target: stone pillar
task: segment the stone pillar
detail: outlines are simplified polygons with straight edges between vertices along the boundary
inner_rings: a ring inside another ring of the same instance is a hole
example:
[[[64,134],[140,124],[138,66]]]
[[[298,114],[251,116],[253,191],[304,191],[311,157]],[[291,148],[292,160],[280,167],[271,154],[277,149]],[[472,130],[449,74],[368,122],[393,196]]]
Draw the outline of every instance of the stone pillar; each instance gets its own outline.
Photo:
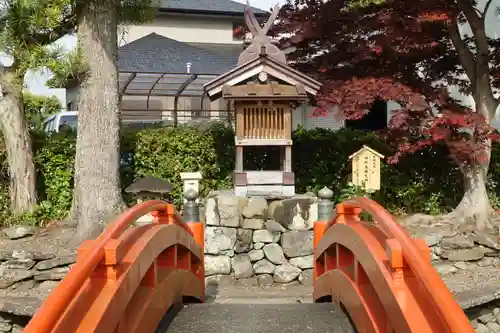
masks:
[[[318,220],[321,221],[328,221],[333,218],[334,208],[334,204],[331,200],[333,197],[333,191],[326,187],[325,187],[318,192],[318,198],[319,196],[320,200],[318,203]]]
[[[180,173],[181,180],[183,181],[183,193],[187,193],[185,192],[192,188],[196,193],[199,193],[199,182],[202,178],[201,172],[187,172],[185,173]],[[199,203],[199,199],[196,199],[196,202]],[[184,203],[186,203],[186,198],[184,198]]]
[[[191,188],[184,192],[184,196],[183,217],[186,223],[196,222],[200,222],[200,207],[198,202],[198,192]]]

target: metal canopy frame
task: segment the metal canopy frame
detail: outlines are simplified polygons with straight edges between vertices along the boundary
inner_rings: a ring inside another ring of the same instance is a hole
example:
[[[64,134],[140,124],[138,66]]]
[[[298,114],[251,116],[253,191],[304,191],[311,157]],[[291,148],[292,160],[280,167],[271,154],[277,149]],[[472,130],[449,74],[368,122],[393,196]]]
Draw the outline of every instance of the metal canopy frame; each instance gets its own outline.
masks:
[[[141,96],[145,97],[156,96],[189,97],[202,97],[205,93],[203,87],[205,83],[210,81],[219,76],[218,74],[181,73],[164,73],[142,72],[119,72],[119,85],[120,91],[123,96]]]
[[[147,97],[146,108],[149,109],[150,105],[150,97],[174,97],[174,123],[177,124],[178,103],[179,97],[201,97],[201,108],[203,108],[204,99],[207,95],[203,88],[204,84],[218,77],[218,74],[177,73],[132,72],[119,72],[119,88],[122,96],[130,96]]]

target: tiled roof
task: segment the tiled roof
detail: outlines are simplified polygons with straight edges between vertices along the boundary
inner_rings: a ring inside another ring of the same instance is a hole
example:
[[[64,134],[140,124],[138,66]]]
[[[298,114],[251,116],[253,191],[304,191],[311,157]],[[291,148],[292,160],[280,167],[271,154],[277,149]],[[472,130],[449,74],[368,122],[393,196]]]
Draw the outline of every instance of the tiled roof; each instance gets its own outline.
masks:
[[[172,11],[206,13],[213,13],[230,15],[239,14],[243,15],[245,5],[236,1],[228,0],[160,0],[159,9],[161,11]],[[263,16],[269,13],[265,11],[254,7],[252,7],[253,11],[256,16]]]
[[[186,43],[197,48],[203,49],[208,52],[214,54],[226,57],[238,58],[243,51],[243,47],[242,43],[240,44],[235,44],[213,43]]]
[[[221,74],[226,72],[237,66],[238,55],[234,52],[228,53],[228,55],[212,53],[207,49],[209,44],[198,44],[206,46],[204,48],[191,45],[162,36],[152,32],[151,34],[120,47],[118,51],[118,68],[120,72],[151,73],[161,73],[174,74],[186,73],[186,63],[191,63],[191,67],[190,72],[194,74]]]

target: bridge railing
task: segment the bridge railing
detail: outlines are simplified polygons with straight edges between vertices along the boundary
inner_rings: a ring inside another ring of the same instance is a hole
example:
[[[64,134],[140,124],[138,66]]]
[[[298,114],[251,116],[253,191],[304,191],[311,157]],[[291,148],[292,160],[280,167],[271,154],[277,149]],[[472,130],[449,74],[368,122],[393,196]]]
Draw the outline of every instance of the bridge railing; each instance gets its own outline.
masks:
[[[156,301],[167,307],[159,310],[155,320],[159,321],[170,304],[166,304],[167,295],[162,295],[165,299],[153,300],[153,292],[146,297],[144,293],[135,296],[142,286],[152,290],[157,289],[163,278],[163,289],[174,281],[184,281],[192,285],[185,288],[194,297],[204,301],[204,269],[203,260],[204,234],[203,225],[199,219],[199,210],[195,201],[197,194],[187,194],[184,220],[172,204],[158,200],[147,201],[136,205],[117,217],[97,239],[84,241],[78,249],[76,262],[37,312],[25,329],[26,333],[111,332],[119,332],[120,320],[128,321],[127,325],[144,327],[144,318],[138,317],[138,312],[142,313]],[[154,217],[151,224],[130,228],[140,218],[150,213]],[[165,277],[175,270],[181,270],[187,274],[169,280]],[[129,309],[132,297],[140,297],[142,302],[135,302],[144,308]],[[183,290],[182,285],[170,286],[175,294]],[[189,281],[190,273],[198,282]],[[166,274],[159,276],[162,269]],[[125,315],[127,311],[131,312],[130,316]]]
[[[331,209],[329,215],[326,210],[329,200],[325,197],[319,207],[319,221],[315,222],[314,229],[315,260],[314,267],[314,300],[319,301],[330,296],[334,302],[341,303],[351,318],[359,332],[417,333],[473,333],[474,330],[466,316],[432,265],[430,257],[430,250],[423,239],[413,239],[394,219],[384,208],[374,201],[363,197],[355,198],[337,205],[335,211]],[[362,211],[371,215],[373,222],[363,221],[360,216]]]

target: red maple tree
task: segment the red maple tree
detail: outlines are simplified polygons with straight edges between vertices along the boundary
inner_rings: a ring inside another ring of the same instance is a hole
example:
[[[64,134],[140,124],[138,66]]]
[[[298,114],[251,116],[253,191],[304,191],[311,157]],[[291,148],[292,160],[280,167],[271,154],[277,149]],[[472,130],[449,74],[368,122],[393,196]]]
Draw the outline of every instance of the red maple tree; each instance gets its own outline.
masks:
[[[233,38],[239,39],[243,39],[247,31],[246,30],[243,26],[237,26],[233,29],[232,34]]]
[[[445,142],[464,177],[464,197],[450,217],[469,222],[472,217],[479,229],[490,228],[489,215],[492,211],[486,191],[486,178],[491,152],[491,141],[498,139],[490,125],[500,101],[494,96],[500,86],[500,39],[491,39],[486,33],[485,17],[496,11],[491,0],[485,0],[480,7],[472,0],[387,0],[383,5],[372,5],[354,10],[346,10],[349,0],[300,0],[282,7],[280,21],[274,28],[274,33],[284,31],[294,34],[281,42],[296,48],[288,57],[297,68],[314,76],[324,84],[314,116],[323,116],[332,104],[337,106],[345,119],[361,119],[377,99],[396,102],[402,107],[394,113],[389,125],[389,133],[397,142],[397,152],[388,160],[394,164],[403,153],[411,153],[440,141]],[[457,87],[460,92],[473,97],[475,107],[469,108],[449,95],[449,87]],[[471,26],[469,36],[460,33],[465,23]]]

